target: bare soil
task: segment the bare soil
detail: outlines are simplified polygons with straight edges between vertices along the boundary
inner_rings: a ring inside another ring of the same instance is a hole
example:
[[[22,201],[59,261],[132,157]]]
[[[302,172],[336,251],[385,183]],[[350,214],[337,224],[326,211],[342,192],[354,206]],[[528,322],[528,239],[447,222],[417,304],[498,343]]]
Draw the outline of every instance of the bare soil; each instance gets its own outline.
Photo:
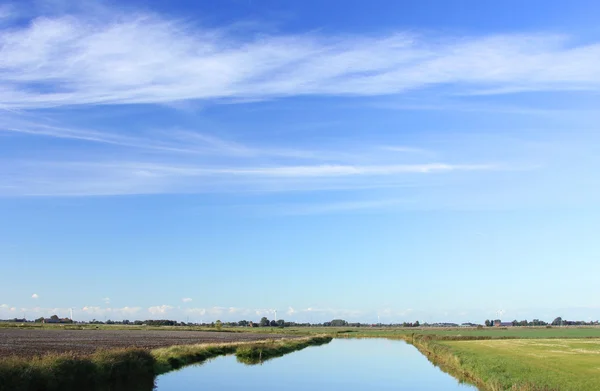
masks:
[[[0,328],[0,357],[13,356],[29,357],[53,353],[60,353],[71,352],[81,355],[89,354],[99,349],[108,349],[134,347],[148,349],[178,345],[183,345],[203,343],[220,343],[254,341],[273,339],[289,338],[290,336],[266,334],[240,333],[223,332],[155,330],[88,330],[32,329]]]

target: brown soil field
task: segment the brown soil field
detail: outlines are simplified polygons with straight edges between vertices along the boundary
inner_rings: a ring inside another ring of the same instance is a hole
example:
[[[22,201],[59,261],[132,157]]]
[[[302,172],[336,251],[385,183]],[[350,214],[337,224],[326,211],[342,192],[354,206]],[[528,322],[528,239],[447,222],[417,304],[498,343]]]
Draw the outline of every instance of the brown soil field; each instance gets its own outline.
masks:
[[[253,341],[272,339],[290,338],[290,336],[264,334],[242,333],[190,331],[134,330],[70,330],[50,329],[44,330],[7,328],[0,330],[0,357],[13,356],[29,357],[51,353],[57,353],[72,352],[83,355],[89,354],[99,349],[134,347],[149,349],[179,345],[183,345],[203,343],[219,343]]]

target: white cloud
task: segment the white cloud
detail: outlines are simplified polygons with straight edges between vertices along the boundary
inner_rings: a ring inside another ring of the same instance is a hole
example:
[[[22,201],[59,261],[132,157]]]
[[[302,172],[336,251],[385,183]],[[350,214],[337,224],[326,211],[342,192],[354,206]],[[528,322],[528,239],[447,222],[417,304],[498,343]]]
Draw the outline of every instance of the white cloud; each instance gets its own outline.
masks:
[[[115,320],[119,320],[129,318],[136,315],[141,311],[141,307],[128,307],[116,308],[93,306],[85,306],[80,309],[73,309],[75,318],[80,316],[79,312],[83,313],[86,317],[111,317]]]
[[[39,295],[35,293],[31,296],[33,300],[34,299],[38,299],[39,297]]]
[[[187,297],[189,298],[183,298],[182,299],[181,298],[182,302],[187,303],[192,301],[192,298]]]
[[[164,315],[174,308],[173,306],[167,305],[162,305],[160,306],[152,306],[148,308],[148,312],[153,315]]]
[[[396,94],[437,85],[455,89],[460,93],[502,93],[538,90],[600,90],[600,44],[574,44],[568,37],[550,34],[509,34],[484,36],[434,37],[400,32],[376,36],[330,36],[315,34],[280,35],[250,34],[234,36],[225,29],[209,29],[152,14],[134,13],[122,14],[109,10],[101,15],[53,16],[34,19],[30,24],[0,31],[0,106],[15,109],[84,104],[165,103],[191,99],[214,100],[251,100],[307,94],[362,96]]]
[[[1,166],[0,173],[4,173],[5,188],[0,190],[0,194],[17,195],[50,195],[73,196],[98,195],[178,193],[197,193],[223,191],[242,188],[246,191],[290,191],[340,188],[385,187],[409,176],[435,174],[447,174],[455,172],[494,171],[509,169],[498,164],[469,164],[435,163],[364,165],[349,164],[275,165],[264,167],[222,167],[218,168],[195,164],[167,164],[159,162],[139,162],[127,161],[106,163],[79,161],[67,162],[29,161],[14,161],[9,165]]]
[[[111,304],[110,303],[110,298],[108,297],[106,297],[101,300],[107,305]]]

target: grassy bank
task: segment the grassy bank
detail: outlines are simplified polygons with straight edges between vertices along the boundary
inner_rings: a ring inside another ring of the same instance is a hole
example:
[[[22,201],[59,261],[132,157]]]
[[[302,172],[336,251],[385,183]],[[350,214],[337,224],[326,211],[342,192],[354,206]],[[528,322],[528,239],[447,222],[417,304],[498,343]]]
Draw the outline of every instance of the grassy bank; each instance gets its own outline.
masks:
[[[600,389],[600,339],[538,339],[532,340],[474,341],[470,342],[458,341],[449,341],[443,342],[460,361],[461,367],[477,374],[486,383],[497,385],[503,389],[516,385],[518,389],[591,391]]]
[[[279,357],[292,352],[303,349],[309,346],[315,346],[330,342],[333,338],[325,336],[315,336],[309,337],[259,342],[247,342],[223,344],[206,344],[175,346],[153,350],[152,354],[155,360],[155,374],[161,374],[176,369],[186,365],[202,362],[208,359],[222,355],[231,354],[235,354],[239,361],[248,364],[255,364],[275,357]]]
[[[291,340],[285,340],[267,344],[263,343],[254,343],[241,346],[236,350],[236,356],[239,361],[248,364],[255,364],[299,350],[303,349],[307,347],[325,344],[330,342],[332,338],[328,336],[316,336],[314,337]]]
[[[71,354],[47,355],[30,359],[20,357],[0,358],[0,391],[82,390],[111,391],[121,390],[148,391],[153,389],[155,376],[191,364],[201,362],[220,355],[235,354],[241,362],[253,364],[314,345],[320,345],[331,341],[330,337],[315,336],[309,337],[273,341],[218,344],[181,345],[149,351],[141,349],[129,349],[102,351],[84,357]]]
[[[88,357],[84,357],[67,354],[48,355],[26,359],[19,357],[12,357],[0,359],[0,390],[45,390],[49,391],[58,390],[96,390],[100,391],[109,390],[151,390],[154,383],[154,357],[147,351],[139,349],[121,349],[123,350],[99,351]]]
[[[448,337],[442,338],[425,335],[417,335],[405,339],[421,351],[434,364],[459,379],[477,385],[481,390],[544,391],[556,390],[567,391],[591,391],[600,389],[600,339],[497,339],[463,340],[459,337]]]

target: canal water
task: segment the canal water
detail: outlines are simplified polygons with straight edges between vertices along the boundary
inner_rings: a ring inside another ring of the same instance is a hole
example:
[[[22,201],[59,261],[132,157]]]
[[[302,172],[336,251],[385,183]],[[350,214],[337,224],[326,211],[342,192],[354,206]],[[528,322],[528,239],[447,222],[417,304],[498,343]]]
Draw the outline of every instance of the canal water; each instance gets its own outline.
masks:
[[[383,339],[335,339],[329,344],[307,348],[257,365],[246,365],[238,362],[235,356],[222,356],[201,365],[192,365],[177,371],[168,373],[157,378],[157,391],[214,390],[224,391],[237,390],[253,391],[276,390],[297,391],[334,390],[348,391],[355,390],[409,390],[413,391],[428,390],[477,390],[473,386],[462,384],[430,363],[416,348],[402,341],[395,341]]]

